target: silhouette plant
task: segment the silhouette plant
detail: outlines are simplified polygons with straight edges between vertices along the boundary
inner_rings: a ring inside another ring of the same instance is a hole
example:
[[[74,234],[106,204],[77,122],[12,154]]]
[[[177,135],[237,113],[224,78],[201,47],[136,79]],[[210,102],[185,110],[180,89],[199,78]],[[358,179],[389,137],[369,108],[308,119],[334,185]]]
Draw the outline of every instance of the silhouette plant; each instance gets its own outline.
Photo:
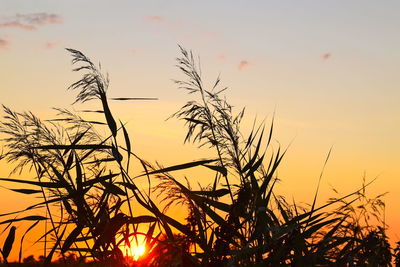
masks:
[[[43,121],[30,112],[19,113],[3,106],[4,114],[0,127],[0,131],[6,136],[3,140],[7,151],[3,156],[10,162],[17,162],[16,168],[11,173],[20,172],[26,167],[35,172],[35,180],[23,179],[1,178],[2,181],[34,186],[38,189],[10,189],[23,194],[39,194],[43,201],[28,207],[24,210],[2,215],[20,214],[45,207],[47,216],[34,215],[16,218],[0,222],[2,224],[11,224],[17,221],[35,221],[28,231],[37,225],[39,221],[50,221],[50,228],[38,241],[44,240],[45,263],[49,263],[57,250],[67,260],[64,254],[69,251],[79,253],[79,257],[87,257],[100,261],[113,261],[119,263],[124,262],[124,257],[119,246],[123,243],[129,246],[137,231],[139,224],[149,224],[153,230],[156,224],[167,229],[167,234],[173,235],[164,217],[155,217],[154,213],[159,212],[149,196],[140,190],[129,175],[129,166],[132,156],[141,161],[131,150],[130,140],[124,124],[116,122],[109,107],[107,92],[109,81],[107,76],[101,73],[101,68],[92,63],[86,56],[77,50],[67,49],[72,55],[72,63],[79,65],[73,71],[84,71],[83,78],[71,85],[70,89],[79,91],[75,102],[85,102],[98,99],[103,109],[95,111],[88,110],[85,112],[96,112],[104,115],[104,121],[88,121],[66,109],[58,109],[58,118],[48,121]],[[148,215],[133,216],[133,198],[151,210]],[[103,126],[111,133],[105,137],[99,135],[96,127]],[[13,243],[7,240],[4,252],[5,260]],[[55,239],[50,248],[46,247],[50,237]],[[139,100],[142,98],[119,98],[117,100]],[[119,141],[124,142],[124,146],[117,145]],[[128,209],[128,213],[124,212],[124,207]]]
[[[1,215],[18,214],[15,218],[0,222],[9,226],[18,221],[34,222],[22,236],[20,243],[20,263],[23,239],[29,231],[44,221],[49,227],[38,241],[44,240],[45,263],[49,263],[57,251],[65,263],[72,260],[70,252],[77,253],[79,258],[122,265],[179,266],[251,266],[255,265],[268,266],[292,265],[297,266],[339,265],[350,266],[365,264],[388,267],[392,256],[385,232],[385,225],[379,227],[369,224],[369,216],[374,216],[379,220],[383,203],[380,196],[371,200],[365,197],[365,189],[370,183],[362,185],[358,190],[320,206],[316,205],[318,188],[311,206],[304,207],[288,202],[273,190],[279,178],[276,172],[287,150],[272,146],[274,122],[266,129],[264,123],[253,127],[246,136],[241,130],[241,121],[245,113],[244,109],[236,113],[223,94],[227,88],[221,87],[219,77],[210,89],[204,85],[200,69],[191,52],[180,47],[182,56],[177,59],[178,67],[186,77],[175,83],[197,99],[188,102],[172,116],[185,122],[188,130],[184,142],[196,142],[211,149],[215,154],[214,158],[197,160],[166,167],[145,161],[133,152],[129,135],[124,124],[113,116],[107,95],[109,83],[108,76],[79,50],[67,49],[72,54],[72,63],[77,66],[73,71],[84,72],[82,78],[70,86],[70,90],[79,90],[75,102],[99,101],[101,110],[84,110],[102,115],[104,119],[91,121],[65,109],[56,109],[59,115],[54,119],[45,122],[29,112],[15,112],[3,105],[4,114],[0,130],[5,136],[5,159],[17,164],[12,173],[21,172],[27,166],[34,174],[34,179],[0,178],[4,182],[32,186],[36,189],[12,188],[18,193],[39,195],[42,201],[19,211]],[[187,177],[185,184],[175,174],[180,171],[185,171],[203,166],[212,172],[213,183],[195,188],[190,185],[195,181]],[[148,253],[136,262],[128,261],[120,248],[138,242],[138,235],[144,235]],[[181,203],[189,209],[185,223],[168,215],[168,207]],[[5,261],[14,243],[15,228],[11,228],[2,252]],[[145,190],[134,181],[142,177],[147,179],[150,191]],[[47,215],[20,215],[44,208]],[[141,205],[146,211],[139,215],[133,207]],[[154,202],[153,193],[161,198],[162,206]],[[115,100],[137,100],[150,98],[111,98]],[[105,128],[108,133],[104,136],[99,134],[98,128]],[[134,159],[142,169],[130,168]],[[148,229],[144,233],[138,229]],[[398,248],[395,253],[398,261]]]
[[[390,265],[391,255],[384,230],[367,224],[364,228],[362,237],[349,230],[363,225],[358,220],[369,220],[369,216],[379,217],[383,206],[382,195],[375,198],[370,211],[366,206],[359,215],[351,204],[358,201],[360,207],[369,203],[365,195],[365,188],[370,184],[363,183],[361,189],[316,208],[317,190],[311,208],[302,208],[295,204],[288,204],[284,197],[274,194],[274,187],[278,179],[276,171],[286,151],[278,147],[274,153],[271,143],[274,123],[272,121],[266,135],[265,125],[254,126],[246,137],[241,131],[240,123],[244,115],[244,108],[234,115],[233,108],[222,94],[228,88],[220,86],[219,76],[211,88],[207,89],[202,81],[201,68],[196,62],[192,53],[181,48],[182,57],[177,59],[178,67],[187,79],[175,81],[177,85],[199,99],[187,102],[181,109],[172,116],[184,121],[187,127],[185,142],[198,142],[200,146],[207,146],[215,152],[216,158],[212,161],[202,165],[216,172],[214,182],[197,191],[190,188],[190,178],[186,178],[187,187],[174,176],[170,172],[194,167],[187,163],[166,168],[147,166],[153,170],[149,175],[154,175],[160,181],[154,190],[164,195],[165,207],[180,203],[188,207],[187,225],[191,232],[186,238],[201,250],[195,254],[203,265],[249,265],[260,264],[264,266],[293,265],[309,266],[334,264],[341,261],[347,264],[359,263],[363,261],[382,266]],[[374,244],[381,249],[370,255],[370,249]],[[348,221],[357,215],[357,221]],[[352,259],[347,261],[341,259],[348,259],[351,254]],[[363,259],[367,254],[372,258]],[[365,252],[354,253],[360,249]]]

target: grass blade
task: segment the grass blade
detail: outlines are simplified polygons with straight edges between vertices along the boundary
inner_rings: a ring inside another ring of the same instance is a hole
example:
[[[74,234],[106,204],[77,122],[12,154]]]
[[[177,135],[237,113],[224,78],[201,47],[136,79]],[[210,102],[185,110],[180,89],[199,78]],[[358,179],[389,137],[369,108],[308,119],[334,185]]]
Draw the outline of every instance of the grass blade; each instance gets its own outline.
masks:
[[[212,159],[214,160],[201,160],[188,163],[181,164],[168,167],[153,171],[147,173],[142,175],[137,176],[136,178],[148,175],[176,171],[191,168],[209,163],[217,161],[218,160]]]
[[[27,217],[19,218],[11,219],[0,222],[0,226],[2,224],[11,223],[9,222],[26,221],[34,221],[39,220],[37,221],[45,220],[49,219],[47,217],[39,216],[25,216]]]
[[[3,246],[2,252],[4,260],[7,261],[7,259],[12,249],[14,243],[15,237],[16,226],[12,226],[7,237]]]

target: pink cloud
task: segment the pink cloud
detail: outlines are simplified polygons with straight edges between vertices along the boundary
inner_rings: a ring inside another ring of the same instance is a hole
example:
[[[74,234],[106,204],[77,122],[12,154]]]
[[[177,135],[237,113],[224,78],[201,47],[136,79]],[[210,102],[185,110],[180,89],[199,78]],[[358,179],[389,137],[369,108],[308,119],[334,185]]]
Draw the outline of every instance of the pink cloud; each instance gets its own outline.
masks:
[[[9,42],[7,40],[1,39],[0,40],[0,51],[5,50],[7,50],[9,47]]]
[[[38,29],[36,27],[32,25],[24,24],[18,21],[8,21],[10,22],[1,23],[0,25],[0,29],[1,27],[6,28],[8,27],[13,28],[18,28],[26,30],[34,30]]]
[[[227,57],[223,55],[219,55],[221,56],[217,56],[217,59],[223,61],[227,59]]]
[[[48,42],[44,44],[44,48],[47,49],[52,49],[57,46],[62,42],[58,41],[54,41],[52,42]]]
[[[328,60],[331,56],[331,54],[330,53],[326,53],[321,56],[323,61],[324,61]]]
[[[39,26],[53,24],[61,24],[62,22],[62,18],[58,15],[54,14],[42,13],[34,13],[30,14],[17,14],[11,18],[1,23],[0,22],[0,27],[19,28],[25,30],[36,30],[38,25]]]
[[[243,60],[239,62],[238,67],[237,67],[239,71],[241,71],[245,68],[246,68],[251,65],[251,62],[250,62],[246,60]]]
[[[130,51],[129,49],[129,54],[134,55],[138,54],[137,53],[137,50],[131,49]]]
[[[149,16],[145,18],[147,19],[145,20],[149,21],[159,23],[165,22],[165,19],[163,17],[159,16]]]

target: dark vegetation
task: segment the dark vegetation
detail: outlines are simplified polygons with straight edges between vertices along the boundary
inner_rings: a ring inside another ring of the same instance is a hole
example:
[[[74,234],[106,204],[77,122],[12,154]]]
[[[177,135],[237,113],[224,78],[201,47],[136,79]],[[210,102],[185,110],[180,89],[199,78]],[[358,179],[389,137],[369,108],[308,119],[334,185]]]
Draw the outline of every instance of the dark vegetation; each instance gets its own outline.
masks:
[[[28,167],[33,179],[1,178],[3,185],[13,184],[20,187],[9,189],[19,193],[39,196],[41,200],[23,210],[1,215],[11,217],[0,222],[6,228],[2,231],[8,235],[0,252],[5,263],[11,250],[20,246],[19,263],[34,264],[39,262],[49,264],[59,256],[58,262],[64,264],[95,262],[106,265],[159,266],[332,266],[389,266],[393,261],[400,267],[400,242],[394,250],[389,246],[382,214],[384,207],[382,195],[369,199],[365,193],[370,182],[364,182],[360,188],[345,196],[331,199],[325,205],[317,206],[318,186],[313,202],[305,207],[289,202],[273,190],[278,180],[277,169],[287,150],[272,147],[273,121],[268,126],[255,124],[246,136],[241,130],[240,125],[245,109],[236,113],[223,95],[226,89],[220,86],[220,79],[209,89],[204,87],[199,67],[191,52],[181,48],[181,57],[177,59],[177,66],[183,72],[184,78],[175,82],[194,97],[172,116],[185,122],[187,129],[185,141],[205,146],[215,153],[213,158],[196,160],[167,167],[145,161],[132,150],[130,138],[124,123],[116,119],[109,107],[108,88],[108,77],[81,52],[69,48],[76,71],[84,73],[82,78],[69,87],[78,92],[75,102],[98,101],[103,109],[83,111],[102,114],[104,120],[90,121],[66,109],[56,109],[58,113],[56,119],[44,121],[29,112],[15,112],[5,106],[0,128],[5,146],[4,159],[16,164],[13,175]],[[46,230],[37,242],[43,242],[44,255],[38,261],[31,257],[22,258],[23,239],[32,229],[46,222]],[[190,168],[209,168],[213,176],[213,184],[192,187],[196,181],[178,179],[175,175]],[[135,261],[125,256],[123,247],[128,248],[138,242],[138,236],[144,236],[147,253]],[[186,221],[182,222],[168,215],[168,207],[179,204],[185,206],[188,210]],[[15,224],[18,220],[31,224],[20,240],[15,240]],[[139,178],[147,180],[149,189],[142,189],[137,182]],[[108,135],[103,136],[97,131],[101,128],[108,130]],[[146,211],[140,214],[134,208],[139,206]],[[140,100],[140,98],[119,98],[115,100]]]

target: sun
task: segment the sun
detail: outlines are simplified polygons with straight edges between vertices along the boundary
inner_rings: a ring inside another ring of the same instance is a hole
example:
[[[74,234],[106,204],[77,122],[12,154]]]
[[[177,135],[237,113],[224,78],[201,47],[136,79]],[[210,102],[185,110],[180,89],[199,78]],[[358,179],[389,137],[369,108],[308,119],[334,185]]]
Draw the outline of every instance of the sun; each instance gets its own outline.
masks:
[[[132,247],[132,256],[134,260],[138,260],[141,256],[145,254],[146,248],[147,247],[143,244],[144,245],[139,245]]]

